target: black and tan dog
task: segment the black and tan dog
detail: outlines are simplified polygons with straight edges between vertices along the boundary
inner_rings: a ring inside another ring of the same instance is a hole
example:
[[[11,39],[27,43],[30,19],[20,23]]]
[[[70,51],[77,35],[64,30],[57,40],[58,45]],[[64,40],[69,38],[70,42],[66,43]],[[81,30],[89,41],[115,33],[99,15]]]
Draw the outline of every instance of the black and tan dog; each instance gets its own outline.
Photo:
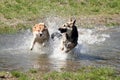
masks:
[[[61,27],[58,29],[61,33],[62,35],[61,48],[62,51],[63,49],[66,53],[72,50],[78,43],[77,40],[78,42],[78,31],[76,25],[75,27],[76,20],[74,20],[70,19],[70,21],[66,23]]]

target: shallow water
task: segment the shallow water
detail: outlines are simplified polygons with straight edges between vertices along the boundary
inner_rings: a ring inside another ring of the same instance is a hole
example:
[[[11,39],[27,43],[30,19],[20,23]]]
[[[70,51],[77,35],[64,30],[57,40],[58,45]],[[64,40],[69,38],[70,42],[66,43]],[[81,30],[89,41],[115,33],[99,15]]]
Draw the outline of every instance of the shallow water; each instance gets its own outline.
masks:
[[[22,32],[14,35],[0,35],[0,70],[21,70],[26,71],[32,68],[37,68],[42,71],[44,72],[56,70],[59,71],[64,68],[64,69],[69,70],[76,70],[82,66],[90,66],[88,65],[97,66],[108,66],[113,67],[119,70],[120,70],[120,28],[113,28],[115,29],[111,29],[104,31],[98,31],[92,30],[88,31],[87,29],[79,29],[79,32],[82,32],[83,30],[83,33],[79,33],[79,45],[77,45],[73,52],[69,54],[63,53],[57,48],[59,44],[59,40],[53,42],[51,39],[51,45],[41,50],[41,48],[37,49],[37,47],[32,51],[29,50],[29,46],[31,41],[32,35],[30,31],[28,29],[26,32]]]
[[[72,52],[68,54],[61,51],[60,52],[59,46],[60,40],[58,39],[54,40],[56,41],[50,40],[50,41],[48,46],[44,47],[38,47],[37,43],[36,46],[33,51],[30,51],[29,48],[32,38],[32,34],[30,30],[26,30],[25,32],[21,32],[13,35],[8,34],[0,35],[0,68],[1,72],[3,70],[9,71],[14,70],[19,70],[26,71],[32,68],[36,68],[43,72],[54,71],[61,71],[62,69],[72,71],[74,71],[78,69],[83,66],[90,66],[88,65],[97,66],[106,66],[113,67],[118,70],[120,70],[120,27],[116,28],[113,28],[104,30],[90,29],[85,29],[79,28],[79,38],[78,43],[79,43]],[[54,27],[57,24],[49,22],[48,25],[50,25]],[[54,32],[56,29],[54,28],[50,28],[50,33]]]

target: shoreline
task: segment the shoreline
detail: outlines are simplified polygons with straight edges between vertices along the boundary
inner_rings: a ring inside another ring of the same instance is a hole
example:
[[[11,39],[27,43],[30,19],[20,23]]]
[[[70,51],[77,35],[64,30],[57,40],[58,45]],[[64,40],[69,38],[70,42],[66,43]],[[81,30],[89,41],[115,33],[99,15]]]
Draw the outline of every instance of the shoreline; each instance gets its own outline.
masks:
[[[79,27],[84,28],[113,28],[117,26],[117,27],[120,26],[120,15],[116,14],[114,15],[109,15],[105,16],[101,15],[89,15],[85,16],[73,17],[71,18],[75,18],[77,21],[76,23]],[[31,29],[33,25],[39,22],[44,22],[45,18],[46,18],[48,17],[44,17],[33,20],[26,20],[14,19],[16,18],[12,19],[6,19],[1,17],[0,19],[1,21],[0,25],[1,23],[0,30],[0,34],[13,33],[19,32],[19,31],[28,29],[29,28]],[[63,17],[57,16],[56,17],[61,19],[61,22],[63,18],[63,20],[67,20],[70,18],[66,17],[67,18]],[[52,17],[54,18],[55,16],[51,16],[52,19]]]

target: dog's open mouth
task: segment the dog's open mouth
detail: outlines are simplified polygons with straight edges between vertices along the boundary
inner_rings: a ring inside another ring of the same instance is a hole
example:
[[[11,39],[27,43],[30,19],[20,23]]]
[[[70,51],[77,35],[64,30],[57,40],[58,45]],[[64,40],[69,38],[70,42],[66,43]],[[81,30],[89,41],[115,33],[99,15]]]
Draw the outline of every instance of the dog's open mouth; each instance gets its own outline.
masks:
[[[62,33],[67,32],[67,31],[66,27],[65,29],[61,28],[57,29]]]

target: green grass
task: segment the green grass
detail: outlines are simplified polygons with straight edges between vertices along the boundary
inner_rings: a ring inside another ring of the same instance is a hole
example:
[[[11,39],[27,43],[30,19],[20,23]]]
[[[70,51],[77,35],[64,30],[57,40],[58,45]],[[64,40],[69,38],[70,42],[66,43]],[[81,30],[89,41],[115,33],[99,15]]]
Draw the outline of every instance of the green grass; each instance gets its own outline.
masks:
[[[21,72],[16,71],[12,71],[11,73],[13,77],[18,78],[18,80],[31,80],[27,75]]]
[[[64,16],[68,16],[68,17],[72,15],[73,17],[73,15],[77,16],[84,15],[88,15],[105,14],[119,14],[120,12],[120,0],[77,0],[79,1],[71,0],[3,0],[1,1],[0,2],[0,12],[5,18],[10,19],[17,18],[19,19],[23,19],[24,18],[29,20],[34,19],[36,18],[46,16],[44,15],[55,14]]]
[[[76,71],[72,72],[74,71],[67,71],[63,70],[62,72],[52,71],[53,72],[49,72],[43,73],[45,72],[41,72],[38,70],[34,69],[30,69],[30,71],[26,72],[14,71],[9,72],[11,73],[5,72],[0,72],[0,76],[5,76],[9,74],[10,75],[12,76],[7,78],[10,80],[14,80],[12,79],[17,80],[120,80],[120,72],[118,72],[112,68],[108,67],[98,67],[100,68],[96,67],[89,66],[87,67],[82,67]]]
[[[115,22],[117,23],[114,22],[113,22],[106,24],[106,26],[113,27],[113,26],[117,26],[118,28],[119,24],[120,23]]]
[[[0,0],[0,19],[3,23],[4,21],[4,25],[0,25],[0,33],[6,32],[9,33],[14,32],[12,33],[17,32],[18,28],[17,30],[12,28],[11,30],[11,27],[9,24],[6,24],[7,20],[8,22],[13,20],[15,20],[13,19],[24,21],[34,21],[34,20],[43,18],[47,16],[55,15],[65,17],[65,18],[67,17],[68,18],[72,16],[76,17],[90,15],[112,15],[116,14],[119,15],[120,13],[120,0]],[[22,27],[24,28],[26,24],[21,24],[23,25]],[[10,28],[5,28],[6,26],[10,26]],[[4,28],[6,29],[4,31],[3,27]],[[12,22],[15,23],[15,22],[16,21]],[[5,21],[3,20],[6,19]]]
[[[88,68],[83,68],[79,70],[76,72],[60,72],[62,73],[58,72],[53,72],[49,73],[44,76],[44,80],[119,80],[120,78],[120,76],[116,76],[116,75],[113,69],[107,68],[100,68],[86,67]]]
[[[29,72],[32,73],[37,73],[37,70],[35,69],[30,69]]]
[[[19,23],[15,25],[11,25],[1,22],[0,23],[0,34],[13,34],[26,29],[31,28],[31,25]]]

